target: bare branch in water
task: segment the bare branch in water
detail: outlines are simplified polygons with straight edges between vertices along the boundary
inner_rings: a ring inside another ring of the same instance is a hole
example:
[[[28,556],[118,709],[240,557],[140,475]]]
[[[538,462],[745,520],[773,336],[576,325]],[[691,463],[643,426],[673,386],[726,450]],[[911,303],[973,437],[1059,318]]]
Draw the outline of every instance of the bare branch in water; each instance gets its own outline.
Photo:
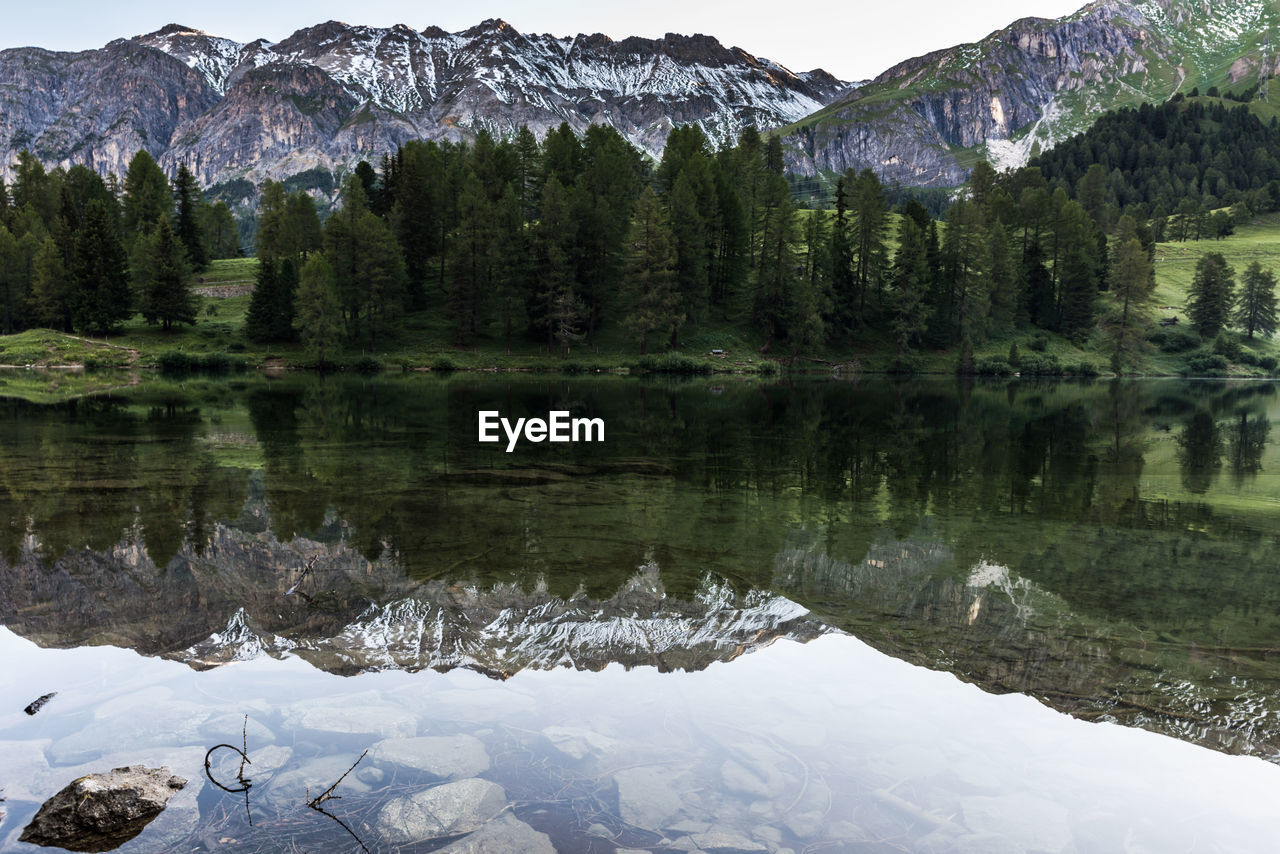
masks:
[[[307,791],[308,798],[307,806],[331,819],[344,829],[359,845],[366,854],[370,854],[369,850],[355,832],[341,819],[324,809],[321,804],[330,799],[340,799],[340,797],[332,794],[337,787],[356,767],[368,753],[367,748],[344,773],[325,791],[312,800],[309,796],[309,787]]]
[[[341,796],[335,796],[332,793],[343,780],[349,775],[368,753],[367,748],[344,773],[327,789],[315,798],[308,800],[307,805],[314,808],[325,801],[331,799],[340,799]],[[309,787],[307,791],[309,797]]]
[[[295,584],[288,589],[283,595],[288,596],[292,595],[296,592],[299,592],[299,588],[318,560],[319,556],[317,555],[308,559],[308,561],[302,573]]]

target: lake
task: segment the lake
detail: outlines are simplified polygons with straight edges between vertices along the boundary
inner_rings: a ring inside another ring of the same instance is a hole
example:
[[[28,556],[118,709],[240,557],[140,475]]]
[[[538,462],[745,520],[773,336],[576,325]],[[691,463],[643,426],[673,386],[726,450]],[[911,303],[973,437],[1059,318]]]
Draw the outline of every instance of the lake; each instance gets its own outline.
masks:
[[[960,383],[953,379],[759,380],[469,376],[161,378],[67,401],[0,374],[0,781],[0,849],[42,851],[17,839],[41,803],[77,776],[129,764],[167,765],[190,783],[124,851],[354,851],[1057,852],[1269,850],[1280,815],[1280,539],[1280,398],[1273,383],[1173,381]],[[604,443],[478,443],[479,411],[520,419],[561,411],[605,422]],[[435,821],[452,791],[485,814]],[[34,716],[22,707],[50,691],[57,694]]]

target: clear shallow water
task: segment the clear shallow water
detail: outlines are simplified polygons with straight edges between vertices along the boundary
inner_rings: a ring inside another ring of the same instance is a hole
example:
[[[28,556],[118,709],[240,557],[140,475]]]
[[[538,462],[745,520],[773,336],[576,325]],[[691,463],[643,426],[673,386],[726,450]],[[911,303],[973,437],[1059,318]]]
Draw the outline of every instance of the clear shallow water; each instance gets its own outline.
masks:
[[[333,811],[359,836],[305,807],[306,788],[327,787],[366,749],[389,737],[477,738],[489,765],[480,775],[503,785],[511,814],[568,851],[656,850],[701,842],[706,850],[1265,850],[1279,812],[1275,765],[1202,748],[1276,758],[1279,470],[1269,424],[1279,408],[1271,385],[1166,383],[960,386],[945,382],[781,385],[488,379],[343,381],[170,382],[58,405],[8,400],[0,412],[3,624],[1,694],[10,698],[0,724],[7,847],[43,799],[84,771],[161,760],[194,781],[134,850],[280,850],[390,849],[380,810],[438,779],[367,757],[343,783]],[[525,446],[512,456],[475,444],[476,409],[531,415],[559,407],[607,419],[605,446]],[[238,743],[244,718],[254,781],[249,805],[203,781],[203,753],[216,742]],[[19,709],[50,689],[60,694],[34,719]]]

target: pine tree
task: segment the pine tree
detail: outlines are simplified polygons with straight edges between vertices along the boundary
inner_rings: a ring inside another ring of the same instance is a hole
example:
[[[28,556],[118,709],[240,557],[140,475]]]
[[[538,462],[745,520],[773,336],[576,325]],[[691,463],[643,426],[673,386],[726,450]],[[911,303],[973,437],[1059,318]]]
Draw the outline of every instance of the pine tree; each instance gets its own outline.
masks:
[[[761,253],[756,272],[754,315],[766,338],[761,352],[769,352],[777,338],[787,336],[786,321],[791,313],[795,296],[796,274],[795,251],[797,240],[795,221],[795,205],[785,178],[775,174],[766,181],[762,191],[762,208],[766,212],[761,240]]]
[[[1142,342],[1142,330],[1149,320],[1148,308],[1152,292],[1151,259],[1138,237],[1132,236],[1120,243],[1114,250],[1110,275],[1110,295],[1114,305],[1113,318],[1109,329],[1113,363],[1122,369],[1127,365],[1132,365]]]
[[[241,244],[239,230],[235,217],[228,205],[223,200],[211,205],[202,205],[199,212],[200,225],[204,244],[208,249],[209,259],[222,259],[235,258],[241,256]]]
[[[256,254],[259,259],[278,259],[289,252],[285,244],[287,198],[283,184],[269,180],[262,185],[257,216],[257,229],[255,237],[255,246]],[[348,181],[359,181],[353,175]]]
[[[333,270],[323,253],[313,253],[302,268],[296,299],[298,331],[308,357],[316,367],[324,367],[327,363],[327,358],[338,346],[342,332],[341,309],[338,299]]]
[[[149,232],[173,209],[173,198],[168,179],[147,150],[139,150],[129,163],[124,183],[123,225],[126,238],[131,248],[138,235]]]
[[[562,336],[559,332],[569,317],[577,299],[573,296],[574,268],[571,250],[576,238],[568,195],[558,178],[551,176],[544,185],[540,205],[541,215],[533,234],[534,288],[530,296],[529,312],[532,323],[546,340],[548,352],[552,351],[555,341]]]
[[[280,254],[293,256],[300,264],[310,253],[320,249],[323,242],[323,232],[314,199],[304,191],[298,190],[286,197],[282,219],[279,250]]]
[[[96,199],[85,206],[84,220],[77,231],[70,272],[74,287],[71,303],[72,324],[79,330],[107,332],[130,316],[133,312],[129,289],[129,272],[124,248],[105,204]]]
[[[245,319],[245,334],[248,339],[255,342],[269,342],[274,340],[276,326],[275,315],[279,301],[279,287],[278,262],[271,258],[259,258],[255,284]]]
[[[930,283],[929,277],[926,233],[912,216],[904,216],[899,230],[898,245],[890,275],[891,326],[898,354],[904,354],[916,348],[926,328],[924,306]]]
[[[24,262],[18,241],[6,227],[0,225],[0,333],[11,334],[25,327],[24,317],[26,310],[29,284]]]
[[[187,261],[192,269],[197,272],[201,272],[208,268],[209,256],[201,223],[201,212],[207,205],[202,198],[197,180],[183,163],[179,167],[173,182],[173,192],[176,208],[175,230],[178,238],[185,250]]]
[[[167,217],[160,220],[153,233],[140,237],[141,255],[144,259],[144,268],[137,282],[141,290],[140,307],[144,320],[149,324],[159,323],[164,331],[170,331],[175,324],[194,324],[197,310],[196,298],[188,288],[190,271],[183,246]]]
[[[12,208],[16,211],[21,211],[29,206],[45,228],[49,227],[57,213],[58,201],[58,192],[52,176],[47,173],[40,161],[34,154],[24,149],[18,153],[18,162],[14,165],[15,176],[11,191]]]
[[[379,340],[398,328],[405,309],[407,280],[403,258],[394,235],[384,221],[370,211],[365,211],[356,220],[354,234],[357,248],[356,271],[366,323],[369,352],[376,352]]]
[[[1272,336],[1277,328],[1277,312],[1276,277],[1270,269],[1264,270],[1259,261],[1253,261],[1243,275],[1242,286],[1233,320],[1236,326],[1245,330],[1248,338],[1253,339],[1256,332],[1266,336]]]
[[[649,333],[661,330],[678,328],[685,318],[679,311],[679,295],[675,286],[675,260],[674,241],[669,228],[664,220],[658,199],[651,189],[645,187],[639,198],[630,237],[631,255],[626,273],[625,286],[633,302],[633,309],[626,321],[639,335],[640,355],[647,354]]]
[[[71,307],[71,280],[66,268],[63,251],[53,237],[46,237],[35,255],[33,263],[31,292],[28,301],[31,320],[38,325],[67,332],[72,331]]]
[[[1194,328],[1204,338],[1214,338],[1229,321],[1231,309],[1234,303],[1234,271],[1221,253],[1207,253],[1198,260],[1187,303],[1187,312]]]
[[[458,346],[466,346],[477,331],[477,323],[480,305],[492,277],[489,256],[493,236],[490,232],[492,212],[484,196],[484,188],[474,173],[467,172],[460,198],[460,220],[456,236],[452,243],[449,267],[449,286],[446,296],[446,309],[454,324],[454,343]]]

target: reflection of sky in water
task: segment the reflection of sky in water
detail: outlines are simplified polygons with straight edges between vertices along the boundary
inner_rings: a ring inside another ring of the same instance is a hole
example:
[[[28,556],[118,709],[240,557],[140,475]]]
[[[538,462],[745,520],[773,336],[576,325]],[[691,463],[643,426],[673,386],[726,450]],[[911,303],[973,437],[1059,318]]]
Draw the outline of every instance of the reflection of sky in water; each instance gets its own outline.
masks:
[[[127,850],[148,851],[185,837],[197,823],[196,801],[209,813],[243,806],[206,786],[202,767],[204,751],[217,742],[239,743],[245,713],[250,754],[259,756],[252,807],[261,817],[303,804],[297,788],[324,789],[348,761],[383,737],[472,733],[488,745],[511,738],[535,744],[548,726],[593,733],[581,760],[563,760],[568,769],[624,781],[623,814],[630,823],[656,830],[716,825],[801,850],[806,844],[885,840],[909,850],[1034,850],[1087,852],[1266,851],[1280,819],[1280,768],[1255,758],[1230,756],[1136,729],[1072,720],[1023,695],[990,695],[953,677],[903,663],[845,635],[828,635],[804,644],[785,641],[700,672],[658,673],[654,668],[524,671],[502,683],[471,672],[383,672],[343,678],[314,669],[297,658],[259,659],[203,672],[109,647],[46,651],[0,628],[0,694],[7,699],[0,720],[0,780],[9,814],[0,832],[0,848],[22,851],[16,836],[40,803],[78,775],[128,763],[167,764],[192,782]],[[390,796],[353,775],[339,809],[358,814],[362,804]],[[52,689],[60,694],[34,719],[20,712],[25,703]],[[379,847],[376,830],[360,827],[371,850]],[[667,795],[642,791],[646,779],[660,782]],[[241,827],[238,838],[254,851],[253,832]],[[354,844],[332,835],[334,850]]]

